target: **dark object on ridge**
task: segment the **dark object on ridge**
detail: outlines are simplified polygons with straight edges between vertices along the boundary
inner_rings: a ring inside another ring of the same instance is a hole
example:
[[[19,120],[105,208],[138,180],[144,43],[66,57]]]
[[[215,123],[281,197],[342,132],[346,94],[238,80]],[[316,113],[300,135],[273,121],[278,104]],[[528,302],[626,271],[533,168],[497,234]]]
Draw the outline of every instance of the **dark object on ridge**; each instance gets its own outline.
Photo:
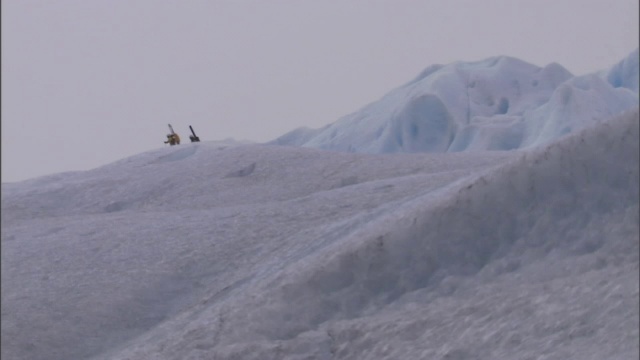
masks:
[[[200,141],[199,137],[197,137],[191,125],[189,127],[193,135],[194,136],[189,136],[191,142],[200,142]]]

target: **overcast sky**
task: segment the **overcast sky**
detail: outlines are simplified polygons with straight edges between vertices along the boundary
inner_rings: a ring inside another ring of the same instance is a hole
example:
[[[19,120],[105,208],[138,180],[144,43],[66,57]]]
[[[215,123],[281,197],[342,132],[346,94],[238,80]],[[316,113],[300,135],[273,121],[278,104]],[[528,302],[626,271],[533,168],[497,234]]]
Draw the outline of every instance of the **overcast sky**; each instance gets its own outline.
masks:
[[[190,124],[203,141],[229,138],[265,142],[299,126],[321,127],[376,100],[394,88],[414,78],[423,68],[436,63],[445,64],[455,61],[475,61],[498,55],[512,56],[540,66],[557,61],[577,76],[609,67],[638,47],[638,0],[376,0],[228,0],[2,0],[2,182],[14,181],[65,171],[85,170],[162,146],[170,122],[187,144]]]

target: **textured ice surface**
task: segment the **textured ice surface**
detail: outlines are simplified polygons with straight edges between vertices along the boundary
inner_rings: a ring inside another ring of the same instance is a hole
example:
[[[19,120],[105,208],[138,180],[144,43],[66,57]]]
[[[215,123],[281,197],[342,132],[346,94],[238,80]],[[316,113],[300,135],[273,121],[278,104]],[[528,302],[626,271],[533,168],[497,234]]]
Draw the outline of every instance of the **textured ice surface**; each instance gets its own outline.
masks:
[[[430,66],[412,81],[390,92],[379,100],[320,129],[297,129],[274,140],[274,144],[300,146],[351,152],[375,153],[416,152],[445,152],[522,149],[549,143],[557,138],[638,106],[638,49],[603,73],[575,77],[560,65],[553,63],[541,68],[511,57],[495,57],[476,62],[456,62],[451,64]]]
[[[61,174],[2,186],[2,359],[494,359],[625,359],[638,357],[638,243],[639,123],[638,109],[574,133],[549,145],[525,151],[371,155],[265,145],[225,145],[203,142],[147,152],[91,171]]]
[[[298,129],[278,139],[271,145],[250,145],[232,141],[191,143],[143,153],[90,171],[64,173],[2,185],[1,358],[42,360],[91,359],[622,359],[639,357],[639,217],[638,50],[604,72],[576,77],[556,63],[541,68],[504,56],[478,62],[431,66],[412,81],[362,109],[321,129]]]

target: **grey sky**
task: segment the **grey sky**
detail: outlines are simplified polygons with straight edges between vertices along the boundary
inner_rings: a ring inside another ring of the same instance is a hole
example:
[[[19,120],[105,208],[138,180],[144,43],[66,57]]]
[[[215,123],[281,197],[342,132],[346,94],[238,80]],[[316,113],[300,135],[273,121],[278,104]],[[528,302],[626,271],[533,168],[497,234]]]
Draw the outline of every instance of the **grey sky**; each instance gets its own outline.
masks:
[[[2,0],[2,182],[14,181],[57,172],[90,169],[128,156],[163,146],[169,122],[187,143],[190,124],[203,141],[228,138],[267,141],[299,126],[320,127],[356,110],[416,76],[423,69],[431,64],[481,60],[489,56],[510,55],[540,66],[556,61],[577,75],[609,67],[638,47],[638,1],[634,0],[438,0],[423,1],[295,0],[252,1],[72,0]]]

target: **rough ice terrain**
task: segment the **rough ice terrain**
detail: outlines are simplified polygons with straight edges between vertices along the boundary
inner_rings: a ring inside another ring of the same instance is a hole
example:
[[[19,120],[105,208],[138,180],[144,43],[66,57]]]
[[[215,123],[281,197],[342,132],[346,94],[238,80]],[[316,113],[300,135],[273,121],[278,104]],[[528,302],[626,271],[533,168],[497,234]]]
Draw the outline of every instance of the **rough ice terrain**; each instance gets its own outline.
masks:
[[[413,80],[389,93],[379,100],[320,129],[299,128],[273,140],[274,144],[310,147],[340,151],[370,153],[423,152],[445,152],[524,149],[546,144],[562,136],[638,106],[638,67],[639,55],[638,48],[617,64],[602,72],[578,76],[573,75],[559,64],[553,63],[541,68],[512,57],[502,56],[475,62],[457,62],[446,65],[433,65],[427,68]]]
[[[287,135],[293,146],[207,142],[186,144],[149,151],[90,171],[63,173],[2,185],[1,228],[1,359],[57,360],[334,359],[547,359],[636,359],[640,356],[639,231],[639,126],[636,55],[597,75],[572,77],[557,65],[541,69],[536,96],[504,93],[510,101],[506,114],[493,115],[492,108],[475,104],[476,131],[452,121],[453,143],[466,144],[457,151],[441,148],[440,137],[424,139],[424,147],[399,147],[391,154],[328,151],[303,145],[314,139],[315,130],[301,129]],[[489,145],[508,138],[509,111],[526,111],[532,122],[519,143],[510,150]],[[531,67],[513,59],[496,58],[494,66],[514,70],[514,76]],[[459,84],[442,76],[440,91],[457,91]],[[528,107],[537,95],[542,103],[536,109]],[[486,125],[477,125],[482,111],[488,118]],[[458,137],[464,130],[471,135],[466,143]],[[431,78],[428,71],[414,83]],[[446,71],[470,65],[459,64]]]
[[[430,359],[622,359],[638,357],[638,110],[634,111],[532,151],[375,155],[339,153],[310,149],[255,145],[225,147],[212,143],[190,144],[149,152],[88,172],[70,173],[2,186],[2,358],[14,359],[377,359],[419,358]]]

